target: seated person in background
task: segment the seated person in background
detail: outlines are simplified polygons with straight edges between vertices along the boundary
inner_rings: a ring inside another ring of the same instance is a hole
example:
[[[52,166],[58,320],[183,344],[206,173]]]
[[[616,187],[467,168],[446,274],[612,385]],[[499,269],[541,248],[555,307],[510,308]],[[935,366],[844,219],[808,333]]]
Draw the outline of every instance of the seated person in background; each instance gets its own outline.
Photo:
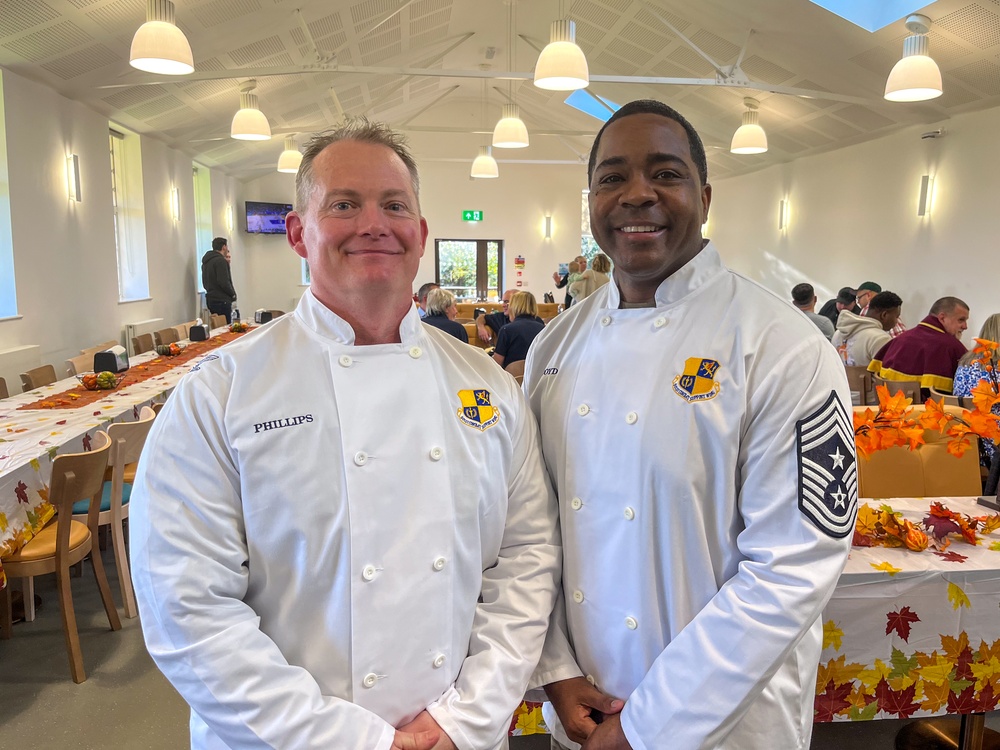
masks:
[[[502,301],[503,311],[479,315],[476,319],[477,336],[484,343],[489,343],[493,342],[501,329],[509,322],[508,314],[508,307],[510,300],[517,291],[514,289],[509,289],[502,295]]]
[[[856,314],[860,314],[860,309],[857,305],[856,300],[856,291],[850,287],[844,287],[839,290],[837,297],[826,302],[818,313],[828,318],[836,326],[838,317],[841,311],[845,309],[849,309]]]
[[[434,282],[427,282],[419,287],[416,297],[416,302],[418,309],[419,316],[423,319],[426,315],[426,303],[427,297],[430,291],[440,286]]]
[[[583,271],[579,280],[570,285],[570,294],[577,303],[583,300],[599,288],[610,281],[609,272],[611,268],[610,258],[602,253],[595,256],[591,264],[591,268]]]
[[[423,323],[433,326],[457,338],[465,343],[469,343],[467,333],[463,325],[455,321],[457,314],[456,298],[453,293],[447,290],[438,287],[431,290],[427,295],[426,312]]]
[[[882,292],[882,287],[875,282],[867,281],[859,285],[857,289],[856,303],[861,309],[858,315],[865,315],[869,304],[875,295]],[[900,317],[889,331],[891,338],[895,338],[907,330],[905,325]]]
[[[834,326],[827,318],[816,313],[815,306],[817,299],[812,285],[807,283],[799,283],[791,290],[792,304],[806,315],[817,327],[827,340],[831,339],[834,333]]]
[[[530,292],[521,291],[513,295],[508,308],[510,323],[502,328],[499,333],[493,357],[504,368],[514,362],[525,360],[530,346],[534,339],[544,329],[544,324],[537,316],[538,310],[535,298]]]
[[[958,298],[948,296],[934,302],[928,314],[915,328],[906,331],[882,347],[874,356],[868,369],[886,380],[903,381],[919,381],[925,391],[932,387],[944,393],[952,393],[953,380],[959,360],[966,354],[966,347],[959,341],[962,331],[967,329],[969,306]]]
[[[902,302],[900,297],[888,290],[873,296],[863,316],[846,309],[840,313],[837,324],[837,330],[832,339],[832,343],[836,346],[846,345],[846,354],[845,363],[850,366],[868,367],[874,356],[883,346],[892,340],[889,332],[900,315]]]
[[[967,399],[972,396],[972,392],[981,381],[989,376],[976,361],[976,355],[970,350],[959,361],[954,380],[953,395]],[[1000,313],[989,316],[983,324],[978,338],[995,342],[1000,342]],[[995,450],[994,444],[988,440],[979,440],[981,465],[990,468]],[[1000,404],[996,404],[991,408],[994,414],[1000,415]]]

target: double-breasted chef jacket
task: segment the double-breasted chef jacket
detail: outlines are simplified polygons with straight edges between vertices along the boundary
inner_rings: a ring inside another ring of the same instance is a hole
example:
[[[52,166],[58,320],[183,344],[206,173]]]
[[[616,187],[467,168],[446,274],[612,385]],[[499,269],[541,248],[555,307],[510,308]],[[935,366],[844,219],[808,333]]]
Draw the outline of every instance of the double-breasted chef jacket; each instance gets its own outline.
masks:
[[[141,459],[130,504],[133,571],[147,649],[190,707],[193,748],[390,748],[395,728],[426,709],[462,750],[500,747],[539,654],[558,585],[560,561],[555,501],[540,460],[535,423],[515,382],[481,352],[421,322],[414,307],[400,323],[401,344],[355,346],[352,328],[307,292],[294,313],[205,357],[184,377],[154,425]]]
[[[853,434],[845,373],[836,352],[810,321],[769,292],[726,268],[710,243],[696,257],[659,285],[653,308],[619,309],[619,288],[612,282],[552,321],[534,343],[527,360],[524,387],[540,427],[545,462],[559,498],[564,555],[563,602],[558,603],[535,681],[539,685],[583,674],[605,692],[627,701],[620,722],[634,750],[807,748],[812,725],[814,687],[823,630],[818,618],[846,562],[857,505]],[[569,745],[548,706],[545,716]]]

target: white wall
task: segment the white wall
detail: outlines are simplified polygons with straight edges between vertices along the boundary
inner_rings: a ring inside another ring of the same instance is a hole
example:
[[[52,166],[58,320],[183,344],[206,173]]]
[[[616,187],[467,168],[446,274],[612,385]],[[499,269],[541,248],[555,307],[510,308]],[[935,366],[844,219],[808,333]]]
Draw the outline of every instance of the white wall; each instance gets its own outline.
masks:
[[[120,339],[125,323],[160,317],[170,326],[196,315],[194,202],[191,159],[154,139],[142,137],[142,167],[146,239],[151,300],[119,304],[115,244],[111,205],[111,180],[107,117],[38,84],[3,70],[3,88],[11,218],[19,317],[0,321],[0,351],[26,345],[39,345],[40,363],[52,363],[60,374],[65,373],[65,360],[86,347],[111,339]],[[82,184],[82,202],[71,202],[67,195],[65,157],[73,152],[79,156]],[[176,186],[180,194],[180,223],[174,223],[170,210],[169,189]],[[0,371],[12,392],[20,392],[18,372]],[[233,180],[222,177],[219,191],[222,199],[233,192]]]
[[[963,339],[969,345],[985,317],[1000,310],[994,280],[1000,266],[995,239],[1000,228],[1000,173],[996,168],[995,134],[1000,128],[999,108],[955,117],[945,123],[946,135],[933,141],[919,137],[929,128],[913,128],[878,140],[715,183],[708,231],[728,264],[787,298],[793,285],[804,280],[821,287],[820,304],[841,288],[872,280],[903,297],[903,318],[909,327],[924,317],[935,298],[955,294],[971,305],[970,330]],[[935,197],[930,217],[916,216],[920,177],[925,173],[935,177]],[[778,202],[784,197],[791,202],[791,221],[787,232],[778,232]]]

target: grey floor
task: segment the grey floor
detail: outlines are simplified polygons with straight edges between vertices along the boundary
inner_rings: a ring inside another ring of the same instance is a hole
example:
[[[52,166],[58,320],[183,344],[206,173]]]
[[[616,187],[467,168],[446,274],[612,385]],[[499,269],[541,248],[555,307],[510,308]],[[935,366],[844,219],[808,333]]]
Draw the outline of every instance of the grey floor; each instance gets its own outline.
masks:
[[[88,564],[83,577],[72,579],[87,681],[77,686],[70,678],[52,575],[36,579],[36,592],[44,599],[35,622],[16,624],[12,640],[0,642],[0,747],[21,750],[124,748],[131,750],[171,750],[188,747],[186,705],[153,665],[144,648],[138,619],[124,620],[121,632],[110,631]],[[865,750],[892,750],[894,736],[905,721],[875,721],[862,724],[830,724],[816,725],[811,750],[839,750],[863,746]],[[513,738],[510,750],[541,750],[549,748],[546,737]],[[120,601],[110,549],[105,556],[116,600]],[[1000,713],[987,718],[987,725],[1000,731]]]

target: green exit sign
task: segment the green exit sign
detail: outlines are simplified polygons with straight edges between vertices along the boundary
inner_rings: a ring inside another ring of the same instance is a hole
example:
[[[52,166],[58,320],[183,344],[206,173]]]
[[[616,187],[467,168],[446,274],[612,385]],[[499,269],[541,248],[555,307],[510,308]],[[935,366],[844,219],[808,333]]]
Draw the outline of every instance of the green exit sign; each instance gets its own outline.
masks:
[[[478,222],[484,220],[484,212],[480,210],[464,210],[462,216],[462,220],[465,221]]]

